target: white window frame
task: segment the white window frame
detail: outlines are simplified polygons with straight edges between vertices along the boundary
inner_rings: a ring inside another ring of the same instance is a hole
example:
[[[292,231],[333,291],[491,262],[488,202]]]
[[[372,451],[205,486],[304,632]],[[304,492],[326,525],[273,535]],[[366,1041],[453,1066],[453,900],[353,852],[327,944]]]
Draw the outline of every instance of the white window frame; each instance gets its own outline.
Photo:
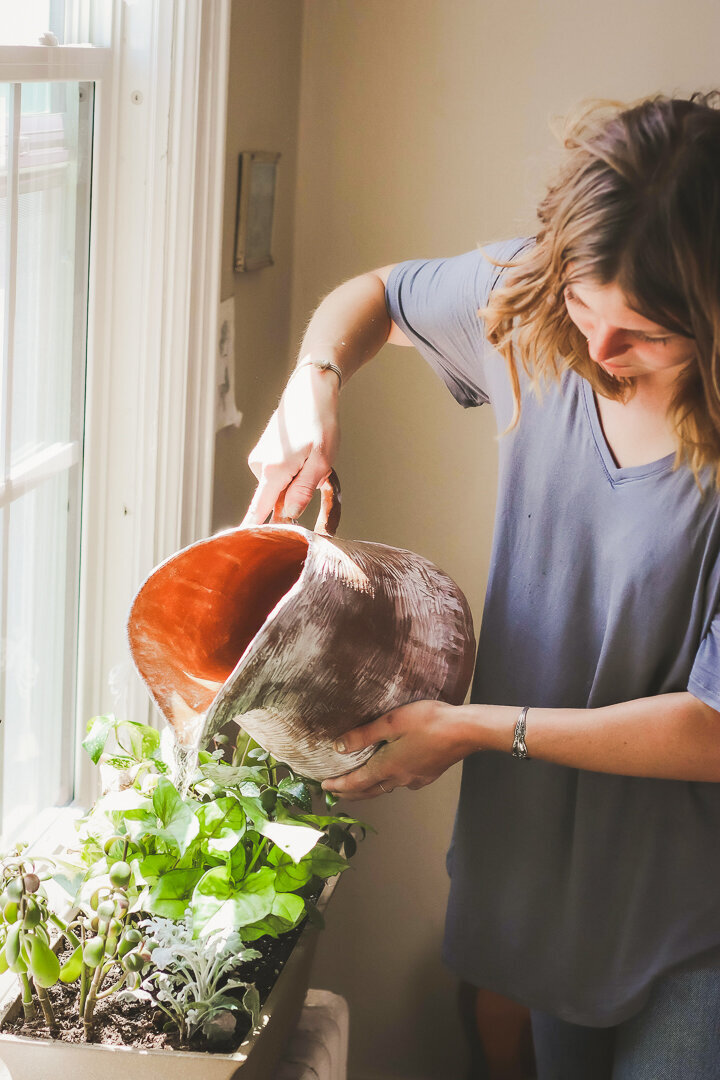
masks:
[[[0,46],[0,81],[59,80],[95,81],[95,95],[85,437],[84,452],[74,810],[96,797],[96,773],[80,746],[88,718],[112,708],[110,672],[128,659],[125,628],[131,598],[151,568],[173,551],[210,531],[214,450],[214,362],[220,283],[230,0],[185,0],[181,5],[163,0],[107,0],[101,19],[88,0],[77,0],[72,15],[74,40],[93,40],[93,46]],[[150,699],[137,677],[131,677],[126,698],[127,717],[148,720]]]

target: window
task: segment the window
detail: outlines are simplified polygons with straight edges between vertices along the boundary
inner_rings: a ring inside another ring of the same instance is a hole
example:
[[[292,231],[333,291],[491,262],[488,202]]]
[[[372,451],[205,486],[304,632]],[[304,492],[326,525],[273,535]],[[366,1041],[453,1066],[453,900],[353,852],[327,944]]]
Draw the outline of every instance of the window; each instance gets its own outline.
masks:
[[[67,82],[0,83],[0,338],[2,342],[0,416],[0,746],[12,746],[12,754],[3,754],[0,818],[3,832],[15,832],[49,803],[63,804],[72,797],[82,461],[84,408],[93,83]]]
[[[230,0],[171,4],[164,0],[26,0],[0,21],[0,728],[0,845],[38,834],[37,821],[56,823],[63,803],[85,804],[95,796],[96,774],[79,748],[88,718],[113,708],[110,673],[129,666],[124,624],[133,595],[152,566],[209,530],[214,438],[214,357],[219,291]],[[126,716],[147,720],[150,698],[132,673],[125,688]]]

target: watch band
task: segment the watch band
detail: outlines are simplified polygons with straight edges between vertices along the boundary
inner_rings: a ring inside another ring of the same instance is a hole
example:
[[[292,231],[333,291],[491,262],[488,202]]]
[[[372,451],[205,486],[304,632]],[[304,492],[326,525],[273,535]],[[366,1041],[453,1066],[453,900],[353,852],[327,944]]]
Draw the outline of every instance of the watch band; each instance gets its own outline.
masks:
[[[525,742],[526,726],[526,717],[530,707],[524,706],[521,711],[516,722],[514,734],[514,739],[512,747],[512,755],[519,759],[528,759],[529,756]]]

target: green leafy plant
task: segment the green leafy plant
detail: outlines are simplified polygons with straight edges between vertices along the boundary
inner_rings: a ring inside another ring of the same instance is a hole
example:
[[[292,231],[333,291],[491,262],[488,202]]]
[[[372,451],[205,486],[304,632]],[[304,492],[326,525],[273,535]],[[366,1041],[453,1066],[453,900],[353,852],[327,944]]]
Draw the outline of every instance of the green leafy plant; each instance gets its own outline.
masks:
[[[35,863],[26,859],[20,846],[3,860],[0,887],[0,969],[10,967],[19,975],[26,1018],[35,1015],[33,986],[49,1026],[55,1023],[46,989],[58,982],[79,983],[79,1008],[87,1040],[95,1038],[96,1003],[121,992],[152,1000],[187,1039],[201,1030],[207,1039],[217,1041],[235,1029],[235,1012],[244,1008],[255,1024],[260,1003],[254,985],[242,979],[242,963],[260,956],[250,943],[289,932],[306,919],[323,922],[315,904],[325,880],[344,871],[366,826],[333,808],[334,801],[317,783],[294,774],[245,736],[231,754],[223,735],[217,738],[215,751],[181,754],[169,736],[141,723],[103,716],[92,719],[83,745],[101,771],[105,790],[79,825],[78,846],[43,870],[74,899],[70,916],[51,910]],[[51,931],[70,945],[62,966],[52,946]]]
[[[29,860],[25,854],[26,845],[20,844],[2,859],[0,894],[0,973],[9,969],[18,975],[25,1019],[32,1019],[36,1014],[33,992],[33,985],[48,1027],[52,1030],[55,1026],[55,1020],[47,989],[55,984],[62,975],[60,963],[50,944],[50,922],[54,923],[71,940],[77,941],[64,922],[49,909],[47,893],[41,881],[50,878],[49,860]]]
[[[243,1009],[250,1017],[253,1025],[258,1022],[260,1007],[259,995],[253,984],[241,979],[232,978],[232,972],[244,963],[261,957],[259,950],[242,947],[242,940],[237,933],[214,933],[202,939],[194,938],[191,918],[176,921],[156,916],[140,922],[151,952],[154,969],[143,982],[140,990],[131,992],[133,997],[150,1001],[163,1011],[177,1028],[182,1039],[190,1039],[200,1028],[210,1043],[224,1042],[234,1032],[236,1024],[234,1012]],[[241,1000],[228,992],[238,988],[244,991]]]
[[[127,892],[133,873],[125,858],[127,851],[125,844],[122,858],[112,862],[108,872],[109,885],[97,888],[90,899],[91,915],[81,910],[72,927],[77,927],[81,938],[80,947],[75,949],[63,968],[66,983],[80,979],[79,1008],[88,1042],[95,1036],[95,1011],[97,1002],[114,994],[126,986],[137,987],[139,980],[139,974],[150,960],[149,954],[143,953],[144,940],[137,928],[127,922],[130,903]]]
[[[129,731],[106,716],[93,722],[88,740],[95,760],[104,762],[132,780],[129,786],[103,795],[83,823],[82,861],[89,867],[77,898],[83,903],[107,878],[110,860],[126,856],[132,877],[130,910],[181,920],[189,907],[196,937],[220,930],[237,930],[246,943],[267,934],[274,937],[295,927],[307,914],[315,915],[313,897],[322,881],[347,869],[347,857],[356,849],[353,829],[360,824],[346,815],[312,813],[313,794],[319,794],[319,785],[286,771],[281,777],[276,763],[258,746],[245,754],[250,764],[233,765],[222,760],[223,749],[200,753],[182,792],[170,778],[170,764],[162,756],[159,734],[143,725],[132,724],[133,739],[125,741],[129,756],[104,755],[104,745],[112,730]]]

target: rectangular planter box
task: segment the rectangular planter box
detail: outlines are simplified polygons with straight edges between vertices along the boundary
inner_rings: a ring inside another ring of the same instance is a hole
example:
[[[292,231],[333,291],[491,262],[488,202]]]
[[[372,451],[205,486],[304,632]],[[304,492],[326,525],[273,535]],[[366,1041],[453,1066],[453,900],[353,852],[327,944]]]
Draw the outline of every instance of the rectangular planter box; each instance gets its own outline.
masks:
[[[76,1077],[80,1080],[233,1080],[269,1080],[298,1021],[309,982],[310,972],[319,930],[306,925],[294,949],[282,970],[262,1010],[258,1026],[249,1034],[237,1051],[231,1054],[136,1049],[131,1047],[63,1042],[59,1040],[29,1038],[0,1032],[0,1060],[7,1068],[13,1080],[62,1080],[66,1077]],[[323,912],[339,878],[334,877],[326,883],[317,905]],[[18,1016],[22,1008],[19,995],[0,1017],[0,1023]]]

